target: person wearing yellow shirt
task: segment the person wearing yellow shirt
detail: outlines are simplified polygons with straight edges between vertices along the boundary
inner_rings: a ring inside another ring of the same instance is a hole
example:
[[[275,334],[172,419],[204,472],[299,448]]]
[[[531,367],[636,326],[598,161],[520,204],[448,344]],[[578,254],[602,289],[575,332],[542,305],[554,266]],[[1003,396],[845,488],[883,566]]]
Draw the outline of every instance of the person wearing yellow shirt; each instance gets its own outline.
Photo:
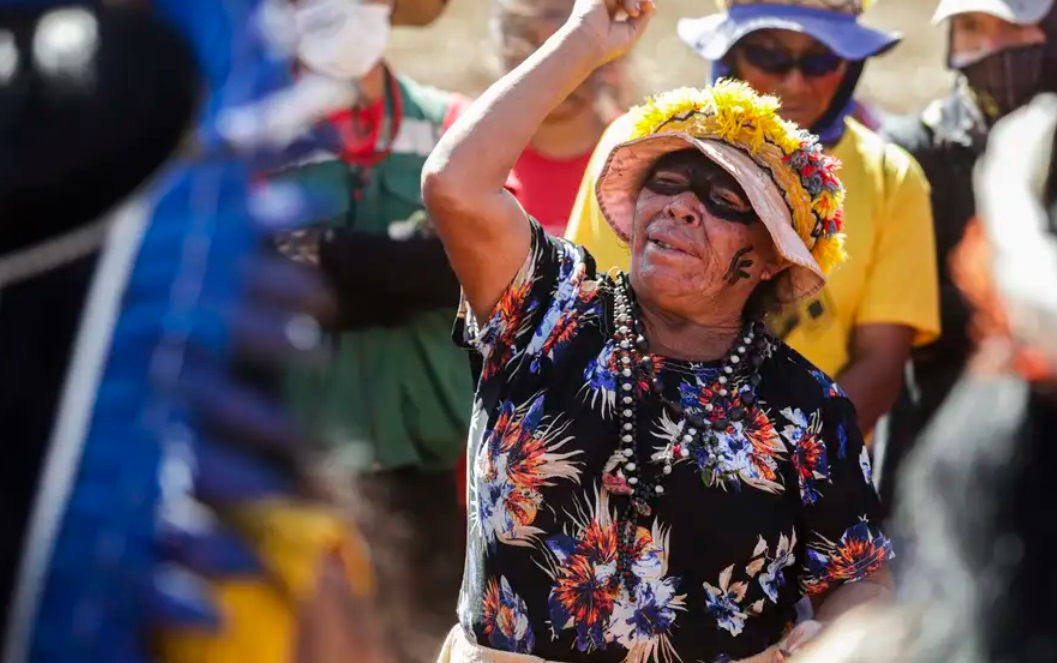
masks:
[[[828,286],[816,297],[770,319],[771,330],[837,381],[856,406],[861,427],[868,432],[891,407],[902,388],[904,369],[912,347],[934,340],[939,332],[937,271],[929,187],[920,167],[906,151],[884,140],[854,119],[853,94],[867,59],[896,46],[899,36],[872,29],[859,22],[865,0],[726,0],[720,13],[697,19],[682,19],[678,29],[681,39],[712,64],[712,78],[735,77],[782,99],[782,115],[819,135],[831,153],[843,162],[841,177],[848,191],[844,214],[848,262],[832,274]],[[598,146],[584,176],[565,237],[591,251],[600,270],[628,266],[629,251],[605,222],[595,196],[595,182],[611,149],[630,135],[626,116],[611,124]]]

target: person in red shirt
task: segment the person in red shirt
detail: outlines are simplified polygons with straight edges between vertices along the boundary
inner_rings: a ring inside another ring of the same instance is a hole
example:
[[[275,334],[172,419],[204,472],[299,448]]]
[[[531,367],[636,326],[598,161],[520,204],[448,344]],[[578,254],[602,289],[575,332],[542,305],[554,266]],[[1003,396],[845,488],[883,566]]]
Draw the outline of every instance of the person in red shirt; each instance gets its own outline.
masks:
[[[616,60],[599,69],[548,116],[519,158],[507,181],[507,187],[529,214],[540,222],[550,235],[563,236],[582,179],[592,154],[606,127],[630,106],[630,87],[627,82],[623,60]],[[540,47],[564,22],[571,12],[575,0],[493,0],[491,22],[491,38],[501,74],[511,71]],[[443,127],[449,127],[469,104],[469,99],[452,106]],[[465,501],[465,462],[460,467],[460,494]]]
[[[507,186],[530,215],[537,219],[551,235],[562,236],[582,178],[593,151],[606,127],[625,110],[628,105],[623,61],[615,61],[600,70],[572,93],[543,123],[511,172]],[[562,24],[571,12],[575,0],[493,0],[491,23],[491,39],[501,75],[516,67],[545,42]]]

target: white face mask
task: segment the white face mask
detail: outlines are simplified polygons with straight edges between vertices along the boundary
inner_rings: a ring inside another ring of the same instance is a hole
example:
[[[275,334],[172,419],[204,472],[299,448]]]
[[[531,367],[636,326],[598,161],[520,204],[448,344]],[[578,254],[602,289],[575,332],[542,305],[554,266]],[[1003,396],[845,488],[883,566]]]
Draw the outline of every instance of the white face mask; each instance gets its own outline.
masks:
[[[361,78],[381,60],[390,36],[390,8],[388,4],[367,4],[357,0],[301,0],[295,8],[295,20],[298,36],[297,56],[303,65],[318,73],[335,79],[349,81]]]

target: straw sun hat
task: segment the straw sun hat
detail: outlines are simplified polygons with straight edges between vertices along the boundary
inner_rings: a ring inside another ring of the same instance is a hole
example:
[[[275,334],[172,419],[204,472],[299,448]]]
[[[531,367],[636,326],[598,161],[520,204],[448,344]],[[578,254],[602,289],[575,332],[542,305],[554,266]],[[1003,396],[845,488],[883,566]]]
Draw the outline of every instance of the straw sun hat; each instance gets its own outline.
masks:
[[[842,206],[844,188],[836,173],[840,162],[825,153],[816,136],[777,116],[779,105],[777,98],[758,94],[742,82],[724,80],[705,90],[685,88],[662,94],[631,111],[632,138],[612,150],[597,182],[597,195],[603,215],[621,239],[629,242],[637,198],[652,165],[664,154],[694,147],[737,179],[781,254],[792,265],[778,277],[777,292],[780,301],[789,302],[818,293],[831,269],[844,260]]]

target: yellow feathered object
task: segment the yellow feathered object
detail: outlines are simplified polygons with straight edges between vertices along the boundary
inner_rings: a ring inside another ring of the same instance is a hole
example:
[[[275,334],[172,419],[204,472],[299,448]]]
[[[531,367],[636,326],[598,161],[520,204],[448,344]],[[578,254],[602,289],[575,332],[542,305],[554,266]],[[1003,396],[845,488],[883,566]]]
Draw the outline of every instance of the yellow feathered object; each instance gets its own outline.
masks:
[[[336,514],[318,505],[269,501],[244,506],[224,514],[224,518],[248,541],[260,557],[266,572],[263,577],[229,578],[214,583],[217,601],[222,611],[222,627],[216,631],[201,629],[168,629],[156,635],[155,644],[160,659],[166,663],[295,663],[299,644],[299,618],[302,608],[316,593],[324,564],[329,560],[336,562],[344,573],[349,595],[368,601],[374,589],[367,549],[360,537]]]

